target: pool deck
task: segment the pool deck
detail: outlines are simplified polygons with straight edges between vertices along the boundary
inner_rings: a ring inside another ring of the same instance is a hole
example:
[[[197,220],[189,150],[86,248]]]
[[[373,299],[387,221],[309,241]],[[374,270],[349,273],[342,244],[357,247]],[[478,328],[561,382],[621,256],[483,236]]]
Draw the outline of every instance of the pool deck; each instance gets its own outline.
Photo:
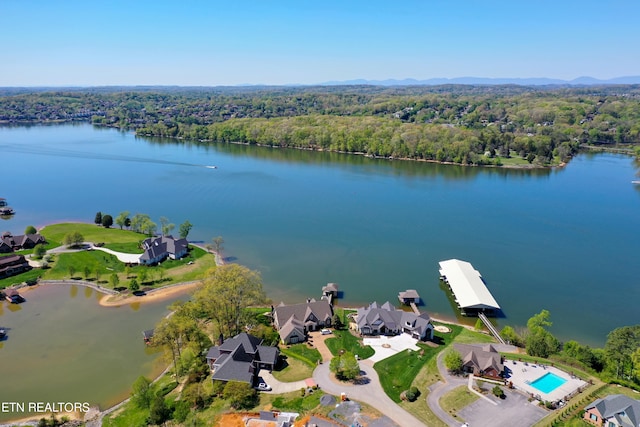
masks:
[[[575,392],[578,388],[584,388],[588,383],[557,368],[546,365],[542,366],[534,364],[517,361],[507,360],[503,365],[511,371],[507,380],[512,382],[515,388],[519,390],[532,395],[543,401],[555,401],[564,400],[566,396],[570,395]],[[555,389],[548,393],[544,393],[529,384],[550,372],[566,380],[567,381]]]

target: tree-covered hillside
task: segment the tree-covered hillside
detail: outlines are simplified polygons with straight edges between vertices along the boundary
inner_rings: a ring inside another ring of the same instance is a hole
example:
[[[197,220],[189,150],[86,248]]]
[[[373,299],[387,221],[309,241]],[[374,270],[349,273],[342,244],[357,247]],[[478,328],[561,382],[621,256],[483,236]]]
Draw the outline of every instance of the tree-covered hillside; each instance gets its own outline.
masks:
[[[137,134],[190,139],[202,142],[231,142],[359,153],[375,156],[428,160],[478,165],[490,164],[501,165],[509,158],[518,159],[524,164],[551,165],[567,160],[583,145],[640,145],[640,85],[571,88],[563,87],[482,86],[446,85],[441,86],[389,87],[365,86],[212,88],[99,88],[58,91],[32,91],[0,90],[0,123],[28,123],[87,120],[97,124],[136,130]]]

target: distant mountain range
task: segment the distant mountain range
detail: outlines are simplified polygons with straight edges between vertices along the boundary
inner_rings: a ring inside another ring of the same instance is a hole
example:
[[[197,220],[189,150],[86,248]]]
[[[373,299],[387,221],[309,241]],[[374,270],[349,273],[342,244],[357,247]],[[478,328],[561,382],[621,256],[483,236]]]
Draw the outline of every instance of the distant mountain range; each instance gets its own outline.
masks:
[[[322,83],[322,85],[367,85],[390,86],[431,85],[461,84],[464,85],[503,85],[508,84],[526,86],[565,85],[576,86],[608,85],[623,84],[640,84],[640,76],[627,76],[603,80],[585,76],[571,80],[567,80],[546,78],[493,78],[471,77],[445,78],[434,78],[423,80],[411,79],[411,78],[399,80],[395,79],[379,80],[371,80],[361,79],[342,81],[333,81]]]

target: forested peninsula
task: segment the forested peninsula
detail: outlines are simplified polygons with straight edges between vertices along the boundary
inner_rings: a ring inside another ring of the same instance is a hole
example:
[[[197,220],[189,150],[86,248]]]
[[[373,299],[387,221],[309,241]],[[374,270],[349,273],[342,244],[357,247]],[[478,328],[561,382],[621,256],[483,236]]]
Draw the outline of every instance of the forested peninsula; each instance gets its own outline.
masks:
[[[374,86],[256,87],[117,87],[53,90],[8,88],[0,89],[0,124],[18,124],[81,121],[135,131],[138,135],[177,138],[204,143],[238,143],[362,154],[373,157],[420,160],[482,166],[549,167],[567,162],[580,148],[597,147],[616,148],[640,156],[640,85],[557,87],[443,85],[390,87]]]

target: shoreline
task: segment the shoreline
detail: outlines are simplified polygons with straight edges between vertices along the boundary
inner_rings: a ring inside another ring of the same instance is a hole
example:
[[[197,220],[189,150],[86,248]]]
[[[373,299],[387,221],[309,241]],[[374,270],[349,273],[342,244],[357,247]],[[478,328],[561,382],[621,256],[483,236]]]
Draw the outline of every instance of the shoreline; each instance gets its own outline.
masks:
[[[183,282],[152,289],[142,295],[123,295],[107,288],[103,288],[98,285],[82,281],[60,280],[46,280],[33,285],[23,285],[14,288],[19,289],[21,293],[26,294],[42,286],[51,285],[64,285],[88,287],[103,294],[98,304],[103,307],[117,307],[135,303],[145,303],[161,301],[193,290],[201,284],[201,281],[197,281]]]

